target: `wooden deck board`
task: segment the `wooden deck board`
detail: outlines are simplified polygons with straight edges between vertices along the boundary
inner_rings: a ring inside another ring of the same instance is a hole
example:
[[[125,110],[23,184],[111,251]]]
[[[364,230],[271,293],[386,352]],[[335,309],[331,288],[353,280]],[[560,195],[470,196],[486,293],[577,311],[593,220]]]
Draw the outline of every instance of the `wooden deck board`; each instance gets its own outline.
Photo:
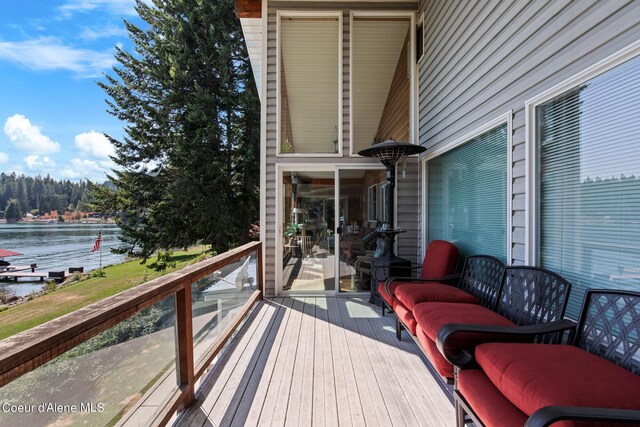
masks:
[[[287,330],[289,317],[292,311],[293,299],[286,299],[283,304],[284,306],[284,315],[274,338],[267,341],[273,342],[270,352],[259,359],[264,360],[267,355],[265,362],[260,364],[259,370],[253,372],[250,387],[247,391],[247,397],[253,398],[253,402],[249,408],[246,416],[242,413],[236,422],[234,418],[234,425],[239,421],[238,425],[253,426],[259,425],[260,419],[269,393],[269,389],[272,388],[272,380],[279,380],[280,378],[274,379],[274,373],[277,362],[280,358],[288,359],[289,357],[282,350],[282,343]],[[273,408],[267,408],[268,412]]]
[[[386,404],[383,398],[381,389],[374,374],[375,367],[371,362],[367,353],[366,348],[368,341],[360,334],[356,319],[363,316],[362,311],[359,306],[360,302],[355,302],[353,300],[343,303],[339,303],[339,309],[344,326],[350,333],[349,346],[350,350],[355,357],[353,363],[358,365],[361,372],[360,377],[357,381],[359,385],[365,386],[361,393],[363,397],[361,401],[365,406],[365,420],[367,425],[391,425],[392,423]]]
[[[198,399],[176,422],[177,426],[226,426],[231,425],[290,426],[372,426],[383,425],[406,426],[450,426],[455,422],[453,407],[425,366],[420,351],[408,337],[400,343],[395,337],[392,316],[381,317],[378,309],[359,298],[333,298],[307,297],[269,300],[261,303],[241,332],[204,382],[198,394]]]
[[[235,373],[241,377],[242,369],[247,369],[248,362],[246,358],[251,358],[255,350],[260,348],[264,342],[277,316],[279,306],[271,301],[259,306],[252,314],[249,320],[234,343],[234,351],[229,351],[224,354],[218,366],[228,367],[231,369],[215,369],[203,384],[196,396],[196,401],[193,406],[198,410],[186,412],[184,421],[185,425],[202,426],[207,424],[208,416],[231,376]]]
[[[338,310],[338,302],[336,298],[331,298],[327,300],[331,339],[335,373],[336,396],[338,409],[338,425],[359,427],[365,425],[360,397],[357,387],[352,386],[356,384],[354,370],[349,352],[347,348],[347,342],[344,329],[340,321]]]

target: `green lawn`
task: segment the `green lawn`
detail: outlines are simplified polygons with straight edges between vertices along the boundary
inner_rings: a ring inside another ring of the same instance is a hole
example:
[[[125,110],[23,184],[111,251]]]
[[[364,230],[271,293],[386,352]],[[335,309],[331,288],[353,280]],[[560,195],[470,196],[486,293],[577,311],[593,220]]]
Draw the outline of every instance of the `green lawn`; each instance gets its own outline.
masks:
[[[146,265],[141,265],[139,261],[133,261],[103,268],[106,275],[102,277],[96,277],[73,284],[0,312],[0,340],[31,328],[105,298],[140,284],[181,268],[195,261],[206,250],[202,245],[185,251],[175,251],[171,259],[176,262],[176,268],[160,272],[146,268],[156,260],[152,259],[148,260]]]

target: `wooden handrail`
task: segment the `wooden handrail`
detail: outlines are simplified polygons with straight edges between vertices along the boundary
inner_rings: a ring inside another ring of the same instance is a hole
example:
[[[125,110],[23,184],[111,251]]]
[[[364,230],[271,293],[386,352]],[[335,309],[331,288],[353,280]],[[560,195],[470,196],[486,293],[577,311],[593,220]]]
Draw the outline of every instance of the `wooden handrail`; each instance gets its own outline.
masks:
[[[253,252],[258,252],[257,277],[260,299],[263,293],[262,262],[262,242],[252,242],[242,246],[135,287],[16,335],[0,341],[0,387],[37,368],[72,348],[138,313],[148,307],[171,295],[176,294],[178,341],[180,356],[179,364],[181,387],[191,388],[179,394],[184,397],[183,405],[193,400],[193,385],[195,381],[191,317],[191,284],[198,280],[207,276],[236,260]]]

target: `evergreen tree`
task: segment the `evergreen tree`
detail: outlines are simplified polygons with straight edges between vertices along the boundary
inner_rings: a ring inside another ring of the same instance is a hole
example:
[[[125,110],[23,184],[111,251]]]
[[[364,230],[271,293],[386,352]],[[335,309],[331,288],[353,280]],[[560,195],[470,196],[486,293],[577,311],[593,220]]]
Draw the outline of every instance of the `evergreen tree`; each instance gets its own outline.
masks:
[[[5,211],[5,216],[7,220],[12,220],[16,221],[22,219],[22,214],[18,200],[14,199],[10,199],[7,204]]]
[[[202,241],[220,252],[247,240],[251,222],[257,218],[257,190],[259,135],[259,103],[239,22],[235,16],[233,0],[204,1],[200,0],[153,0],[151,4],[136,0],[137,11],[146,24],[144,28],[125,22],[134,47],[133,53],[117,49],[116,56],[118,64],[105,83],[99,83],[108,96],[109,112],[125,123],[126,136],[120,140],[108,136],[117,151],[114,160],[120,168],[110,178],[116,189],[101,187],[93,192],[95,206],[101,211],[118,213],[116,221],[122,229],[120,252],[147,258],[157,250],[184,247]]]
[[[0,210],[5,207],[10,199],[16,199],[23,214],[37,209],[41,213],[56,211],[72,210],[76,208],[86,210],[89,202],[89,193],[86,181],[74,183],[69,181],[56,181],[48,176],[44,177],[39,176],[29,177],[22,175],[0,173]]]

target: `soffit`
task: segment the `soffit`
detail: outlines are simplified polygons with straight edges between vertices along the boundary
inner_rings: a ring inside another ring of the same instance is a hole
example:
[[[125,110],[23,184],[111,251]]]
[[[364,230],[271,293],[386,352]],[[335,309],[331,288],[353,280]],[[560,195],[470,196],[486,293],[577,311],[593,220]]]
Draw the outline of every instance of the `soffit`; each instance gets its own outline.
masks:
[[[261,78],[263,61],[262,58],[262,18],[240,18],[241,23],[244,36],[254,77],[259,95],[261,96]]]

